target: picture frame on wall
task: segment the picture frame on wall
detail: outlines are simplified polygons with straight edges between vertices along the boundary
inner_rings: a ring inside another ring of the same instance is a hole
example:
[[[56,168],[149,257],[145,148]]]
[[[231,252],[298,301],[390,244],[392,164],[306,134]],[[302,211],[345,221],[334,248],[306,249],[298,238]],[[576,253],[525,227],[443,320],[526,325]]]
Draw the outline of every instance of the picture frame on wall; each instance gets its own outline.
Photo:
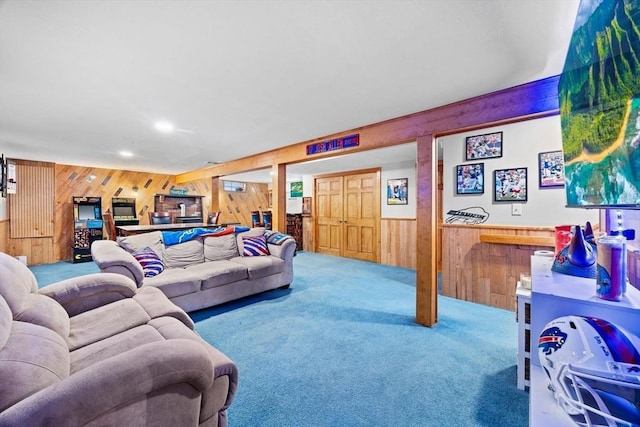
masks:
[[[521,167],[517,168],[499,169],[494,170],[494,202],[520,202],[527,201],[528,193],[528,172],[526,167]]]
[[[470,164],[462,164],[456,166],[456,194],[484,194],[484,163],[472,163]]]
[[[564,166],[564,156],[562,150],[555,150],[557,151],[542,152],[538,154],[538,165],[539,187],[542,188],[564,187],[565,183]]]
[[[465,160],[468,161],[481,159],[496,158],[502,157],[503,153],[503,132],[496,132],[479,135],[471,136],[465,138],[465,150],[466,156]]]
[[[302,208],[301,210],[302,216],[311,216],[312,208],[312,198],[310,197],[302,197]]]
[[[400,178],[398,179],[387,179],[387,205],[408,205],[408,178]]]

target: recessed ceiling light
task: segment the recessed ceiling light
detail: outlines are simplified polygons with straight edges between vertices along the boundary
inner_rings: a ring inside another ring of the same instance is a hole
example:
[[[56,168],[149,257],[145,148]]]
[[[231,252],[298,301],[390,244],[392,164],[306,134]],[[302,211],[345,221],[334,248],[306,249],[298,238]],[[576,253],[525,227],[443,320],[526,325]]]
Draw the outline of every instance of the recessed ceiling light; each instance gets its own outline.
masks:
[[[175,130],[175,126],[171,123],[166,121],[158,121],[154,123],[154,127],[158,132],[165,133],[171,133]]]
[[[123,157],[127,157],[128,158],[133,157],[133,153],[132,152],[123,150],[118,153]]]

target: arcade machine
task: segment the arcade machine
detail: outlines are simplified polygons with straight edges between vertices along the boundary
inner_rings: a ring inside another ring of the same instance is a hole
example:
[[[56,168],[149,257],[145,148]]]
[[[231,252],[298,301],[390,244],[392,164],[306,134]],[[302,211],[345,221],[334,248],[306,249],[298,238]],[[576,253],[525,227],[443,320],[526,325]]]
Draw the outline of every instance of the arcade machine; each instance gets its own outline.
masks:
[[[103,227],[101,203],[101,197],[73,197],[74,230],[73,253],[73,263],[88,262],[92,260],[90,248],[93,241],[102,239],[103,231]]]
[[[128,225],[139,225],[139,221],[136,216],[135,198],[127,198],[117,197],[112,199],[112,210],[115,226]]]

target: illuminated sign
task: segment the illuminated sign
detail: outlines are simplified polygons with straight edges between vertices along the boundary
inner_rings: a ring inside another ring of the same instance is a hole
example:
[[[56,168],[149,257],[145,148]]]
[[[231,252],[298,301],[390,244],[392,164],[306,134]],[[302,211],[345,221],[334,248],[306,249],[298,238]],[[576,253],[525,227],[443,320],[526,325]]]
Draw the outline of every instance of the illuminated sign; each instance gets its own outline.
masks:
[[[316,154],[320,153],[333,151],[353,147],[359,146],[359,134],[356,134],[322,142],[310,144],[307,145],[306,150],[307,155]]]

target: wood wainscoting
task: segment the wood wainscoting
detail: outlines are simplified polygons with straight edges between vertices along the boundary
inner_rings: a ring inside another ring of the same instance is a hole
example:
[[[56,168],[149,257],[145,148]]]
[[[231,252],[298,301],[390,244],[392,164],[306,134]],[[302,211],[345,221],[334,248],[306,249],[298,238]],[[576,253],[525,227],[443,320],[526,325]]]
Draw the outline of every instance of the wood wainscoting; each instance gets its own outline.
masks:
[[[9,226],[9,220],[7,219],[5,220],[0,220],[0,252],[3,252],[8,253]]]
[[[416,242],[416,220],[404,218],[381,218],[381,264],[403,267],[417,269]]]
[[[530,258],[536,250],[553,250],[553,244],[549,246],[543,242],[553,242],[554,227],[528,227],[443,224],[442,251],[443,268],[442,273],[442,295],[510,310],[515,310],[515,289],[521,273],[530,274]],[[496,239],[495,235],[504,235],[505,239]],[[531,242],[527,242],[525,236],[532,236]],[[491,238],[481,238],[481,236],[491,236]]]

